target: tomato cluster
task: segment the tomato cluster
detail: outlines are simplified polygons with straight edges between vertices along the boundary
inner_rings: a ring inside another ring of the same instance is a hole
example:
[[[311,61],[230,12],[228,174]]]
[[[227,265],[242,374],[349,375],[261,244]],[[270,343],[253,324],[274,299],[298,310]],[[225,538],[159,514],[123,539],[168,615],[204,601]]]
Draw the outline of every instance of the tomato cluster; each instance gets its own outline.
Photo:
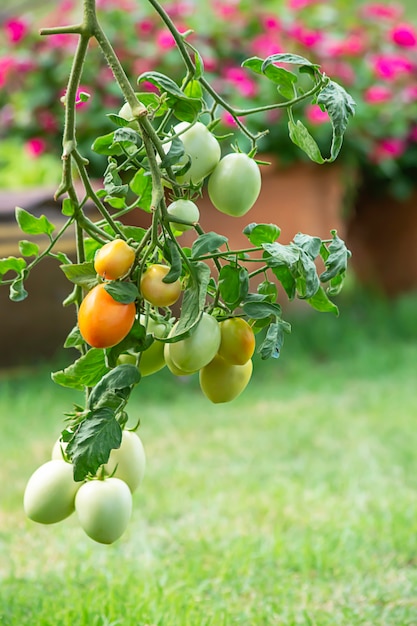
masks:
[[[73,477],[73,467],[65,453],[66,444],[59,440],[54,444],[52,451],[52,459],[46,462],[37,469],[28,480],[24,494],[24,510],[29,519],[41,524],[53,524],[62,521],[75,512],[81,527],[90,538],[102,544],[111,544],[121,537],[126,529],[132,513],[132,493],[138,488],[144,477],[146,461],[143,445],[138,435],[131,431],[123,430],[120,448],[112,449],[107,463],[100,467],[97,475],[82,482],[76,482]]]

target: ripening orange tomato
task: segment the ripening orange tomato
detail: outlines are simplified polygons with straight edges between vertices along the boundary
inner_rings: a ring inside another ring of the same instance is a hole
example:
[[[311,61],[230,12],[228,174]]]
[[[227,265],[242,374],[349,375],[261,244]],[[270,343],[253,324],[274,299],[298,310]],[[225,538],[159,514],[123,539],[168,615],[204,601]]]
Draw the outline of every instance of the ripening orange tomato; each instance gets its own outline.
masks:
[[[78,314],[78,323],[80,332],[85,341],[91,346],[97,348],[107,348],[118,344],[128,334],[134,323],[136,312],[136,307],[134,302],[128,304],[124,304],[116,301],[106,290],[104,284],[98,284],[87,294],[81,304]]]
[[[255,348],[255,336],[251,326],[243,318],[235,317],[220,322],[221,337],[221,341],[218,354],[228,362],[235,365],[244,365],[253,355]]]
[[[160,264],[151,264],[143,274],[140,281],[140,288],[143,298],[156,307],[167,307],[172,305],[179,299],[181,292],[181,284],[179,279],[171,283],[164,283],[163,280],[170,270],[168,266]]]
[[[123,239],[115,239],[107,243],[97,250],[94,261],[94,268],[98,275],[104,279],[109,280],[116,280],[126,275],[133,265],[135,258],[135,252]]]

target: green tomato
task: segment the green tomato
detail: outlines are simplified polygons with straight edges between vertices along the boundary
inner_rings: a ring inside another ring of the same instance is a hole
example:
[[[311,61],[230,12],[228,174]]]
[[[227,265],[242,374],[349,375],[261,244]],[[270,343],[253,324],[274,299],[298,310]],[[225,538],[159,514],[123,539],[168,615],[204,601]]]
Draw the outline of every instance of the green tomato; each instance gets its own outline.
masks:
[[[171,356],[170,355],[170,344],[166,343],[164,347],[164,356],[165,362],[168,368],[171,372],[173,374],[176,376],[188,376],[190,372],[186,372],[177,367],[172,360]]]
[[[174,365],[179,371],[190,374],[199,370],[210,362],[217,352],[220,345],[221,337],[220,328],[216,318],[204,312],[201,318],[191,335],[184,339],[177,342],[168,344],[168,354]],[[178,323],[177,322],[168,336],[173,336]]]
[[[252,375],[253,367],[252,360],[247,361],[244,365],[234,365],[229,363],[217,354],[214,359],[206,366],[200,370],[199,375],[200,386],[205,396],[213,403],[222,403],[229,402],[238,397],[246,387],[249,382]]]
[[[125,482],[118,478],[113,477],[102,480],[96,479],[84,483],[77,492],[75,500],[75,508],[80,525],[89,537],[98,543],[111,544],[121,537],[125,531],[131,516],[132,508],[132,497],[130,489]]]
[[[75,497],[82,483],[73,481],[73,465],[66,462],[62,459],[53,459],[43,464],[31,475],[25,489],[23,506],[25,513],[29,519],[42,524],[52,524],[63,520],[73,513]]]
[[[178,199],[173,202],[167,207],[167,211],[170,216],[189,222],[189,224],[187,224],[176,222],[171,222],[172,227],[177,231],[181,233],[191,229],[194,224],[198,223],[200,216],[199,210],[196,204],[190,200],[184,199]]]
[[[218,141],[202,122],[197,122],[191,125],[187,122],[181,122],[173,128],[175,134],[180,134],[179,137],[183,144],[186,155],[190,158],[191,164],[189,169],[183,176],[178,178],[179,182],[184,183],[191,183],[198,184],[214,170],[220,159],[221,155],[221,149]],[[179,164],[184,164],[188,161],[185,157]]]
[[[52,449],[51,459],[54,460],[65,460],[64,454],[66,449],[68,445],[68,442],[65,442],[58,438],[55,443]]]
[[[114,476],[124,481],[128,486],[132,493],[136,490],[142,481],[145,473],[146,461],[145,451],[141,440],[135,432],[123,430],[121,444],[119,448],[111,450],[108,462],[104,466],[105,474]]]
[[[222,158],[211,175],[208,182],[208,191],[209,197],[213,205],[221,212],[231,216],[239,217],[244,215],[251,209],[258,197],[261,189],[261,177],[260,170],[256,162],[246,154],[240,153],[231,153]]]

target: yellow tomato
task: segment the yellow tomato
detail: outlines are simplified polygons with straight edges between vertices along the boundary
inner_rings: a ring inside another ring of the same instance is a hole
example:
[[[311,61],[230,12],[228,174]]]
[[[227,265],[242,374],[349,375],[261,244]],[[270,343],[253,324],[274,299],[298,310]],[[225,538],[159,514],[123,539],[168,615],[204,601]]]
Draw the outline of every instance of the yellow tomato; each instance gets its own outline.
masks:
[[[247,361],[244,365],[232,365],[217,354],[211,362],[200,370],[199,375],[200,386],[205,396],[213,403],[222,403],[229,402],[238,397],[244,390],[249,382],[252,375],[253,365],[251,360]]]
[[[164,283],[163,280],[168,273],[170,269],[169,267],[161,264],[154,264],[149,266],[142,276],[140,282],[140,288],[143,298],[156,307],[167,307],[172,305],[179,299],[181,292],[181,284],[179,279],[171,283]]]
[[[242,318],[236,317],[219,322],[221,333],[221,341],[218,353],[228,362],[235,365],[244,365],[253,355],[255,348],[255,336],[251,326]]]
[[[116,280],[126,275],[131,269],[135,259],[135,251],[124,241],[120,239],[115,239],[107,243],[97,250],[94,261],[94,268],[98,275],[104,279],[109,280]]]

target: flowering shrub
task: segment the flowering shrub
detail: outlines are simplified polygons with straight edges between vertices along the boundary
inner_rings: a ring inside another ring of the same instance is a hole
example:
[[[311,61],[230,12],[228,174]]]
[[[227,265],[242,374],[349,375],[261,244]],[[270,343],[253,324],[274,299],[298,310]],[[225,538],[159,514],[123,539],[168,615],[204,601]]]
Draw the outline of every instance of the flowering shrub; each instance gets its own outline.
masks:
[[[226,98],[235,105],[271,101],[271,97],[286,99],[272,83],[241,65],[242,60],[251,56],[263,58],[284,51],[305,56],[344,86],[357,102],[356,114],[349,127],[340,160],[359,168],[365,181],[380,187],[385,181],[397,195],[405,194],[417,177],[417,31],[399,4],[369,2],[356,6],[312,0],[284,0],[280,11],[269,9],[267,3],[254,4],[244,0],[216,0],[209,4],[194,0],[175,0],[164,7],[183,31],[195,30],[187,39],[202,53],[205,68]],[[13,133],[26,141],[33,159],[47,149],[60,152],[58,129],[63,115],[62,99],[68,68],[68,52],[74,47],[74,38],[67,34],[39,39],[34,15],[23,18],[10,17],[3,26],[5,45],[0,51],[0,133]],[[160,70],[179,80],[183,73],[183,66],[171,34],[147,4],[128,0],[101,0],[102,19],[128,74],[134,76],[150,70]],[[102,111],[114,113],[120,104],[120,95],[115,91],[110,72],[97,53],[96,65],[90,63],[83,76],[82,92],[90,94],[90,98],[79,97],[78,140],[82,146],[93,133],[104,132]],[[259,144],[264,151],[276,153],[283,164],[303,158],[301,152],[289,142],[286,113],[275,110],[253,116],[247,122],[252,129],[270,127],[270,132]],[[300,114],[321,148],[325,151],[332,133],[328,117],[318,104],[309,104]],[[72,0],[62,0],[47,19],[54,23],[68,23],[74,10]],[[224,109],[219,133],[233,132],[236,122]],[[140,89],[154,88],[145,82]],[[93,164],[100,157],[91,153]]]

